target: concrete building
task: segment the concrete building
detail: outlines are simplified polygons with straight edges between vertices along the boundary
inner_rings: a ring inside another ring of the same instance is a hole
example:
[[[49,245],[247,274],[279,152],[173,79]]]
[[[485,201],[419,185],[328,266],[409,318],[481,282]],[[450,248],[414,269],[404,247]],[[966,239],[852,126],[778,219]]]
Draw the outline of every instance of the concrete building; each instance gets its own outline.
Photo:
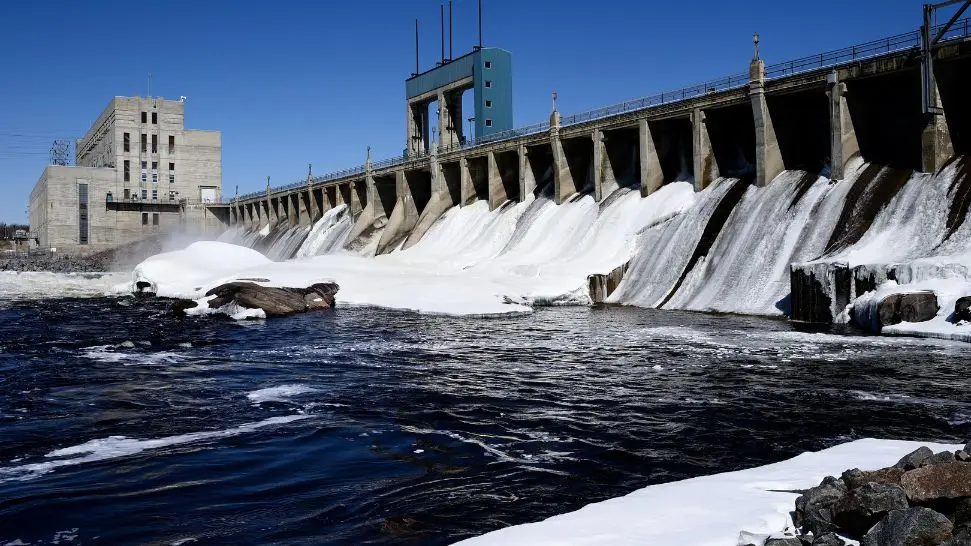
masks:
[[[47,166],[31,194],[29,206],[29,224],[40,248],[55,248],[57,252],[83,254],[112,248],[163,233],[187,232],[196,234],[219,231],[219,222],[204,206],[221,200],[221,134],[217,131],[188,130],[184,128],[185,102],[158,98],[114,97],[84,137],[76,141],[75,166]]]

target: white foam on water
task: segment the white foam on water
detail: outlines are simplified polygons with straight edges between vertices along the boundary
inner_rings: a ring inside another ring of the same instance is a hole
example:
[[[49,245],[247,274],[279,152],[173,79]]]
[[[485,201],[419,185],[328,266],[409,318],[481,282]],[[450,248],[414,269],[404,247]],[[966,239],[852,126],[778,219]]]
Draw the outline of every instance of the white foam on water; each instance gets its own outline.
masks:
[[[127,274],[121,273],[62,273],[40,272],[13,272],[5,271],[0,273],[0,303],[16,300],[31,300],[61,297],[96,297],[114,295],[128,292],[128,287],[124,286],[119,289],[117,285],[125,280]]]
[[[265,402],[283,402],[293,397],[305,394],[317,392],[317,390],[306,385],[300,384],[283,385],[261,389],[247,393],[246,396],[249,400],[257,404]]]
[[[122,436],[114,436],[91,440],[82,444],[54,450],[45,455],[46,461],[7,467],[0,467],[0,483],[9,481],[33,479],[59,468],[109,460],[134,455],[142,452],[198,442],[238,436],[266,428],[310,418],[310,415],[288,415],[269,418],[261,421],[248,423],[224,430],[198,432],[154,439],[139,439]]]
[[[530,312],[533,304],[588,304],[587,275],[608,272],[632,258],[637,233],[646,226],[677,215],[695,200],[691,184],[673,183],[643,200],[636,191],[622,190],[601,209],[589,195],[559,206],[543,198],[490,211],[485,203],[449,210],[414,247],[373,258],[337,253],[274,263],[254,251],[242,252],[223,244],[228,259],[220,259],[220,242],[204,247],[197,243],[178,253],[156,256],[136,268],[136,277],[153,283],[161,296],[201,299],[207,289],[235,279],[267,279],[265,286],[305,287],[315,283],[333,281],[341,285],[336,300],[343,305],[363,305],[455,315],[492,315]],[[205,278],[205,266],[218,266]]]
[[[325,212],[320,219],[316,222],[305,240],[295,253],[294,258],[303,258],[321,255],[341,251],[353,227],[353,219],[350,214],[347,205],[341,205]]]

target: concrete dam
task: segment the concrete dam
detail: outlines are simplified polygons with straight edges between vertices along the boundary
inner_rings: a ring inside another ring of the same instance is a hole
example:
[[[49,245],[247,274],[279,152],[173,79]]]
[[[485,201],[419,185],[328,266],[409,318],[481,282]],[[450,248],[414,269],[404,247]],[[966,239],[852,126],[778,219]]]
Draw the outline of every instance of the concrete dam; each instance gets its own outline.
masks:
[[[766,66],[757,51],[747,73],[582,114],[562,116],[555,107],[547,123],[470,138],[462,136],[460,102],[448,95],[454,88],[422,88],[408,104],[408,148],[403,156],[379,162],[368,158],[361,167],[237,198],[210,208],[228,228],[221,239],[256,248],[277,261],[346,251],[369,256],[411,251],[443,257],[462,256],[513,264],[512,256],[539,272],[552,263],[577,268],[591,267],[580,254],[629,242],[630,252],[616,251],[591,270],[590,300],[661,308],[780,315],[807,322],[845,322],[845,309],[855,298],[889,280],[905,282],[937,278],[971,280],[964,258],[940,259],[971,254],[971,107],[967,99],[971,69],[971,34],[964,19],[946,30],[932,50],[931,75],[923,72],[917,31],[790,62]],[[439,144],[427,138],[428,121],[413,105],[427,107],[429,99],[438,103]],[[470,54],[473,66],[501,50],[482,49]]]

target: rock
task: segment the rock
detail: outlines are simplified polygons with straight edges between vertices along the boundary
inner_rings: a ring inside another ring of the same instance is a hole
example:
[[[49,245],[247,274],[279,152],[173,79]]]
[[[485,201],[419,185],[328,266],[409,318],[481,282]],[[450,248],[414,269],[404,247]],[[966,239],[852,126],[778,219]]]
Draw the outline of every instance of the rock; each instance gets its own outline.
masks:
[[[893,467],[872,471],[862,471],[858,469],[849,470],[843,473],[842,477],[848,488],[853,489],[857,488],[867,483],[890,484],[899,484],[900,478],[904,472],[903,468]]]
[[[955,529],[962,529],[962,532],[971,533],[971,498],[963,498],[954,503],[953,519],[952,519]]]
[[[765,546],[802,546],[803,542],[799,539],[794,537],[789,537],[785,538],[770,538],[765,542]]]
[[[953,525],[945,516],[928,508],[922,507],[915,507],[904,510],[894,510],[872,528],[862,539],[861,546],[936,546],[952,537]]]
[[[971,546],[971,533],[966,529],[959,530],[955,530],[954,537],[940,544],[940,546]]]
[[[954,453],[956,461],[965,462],[971,461],[971,455],[967,451],[961,450],[959,450]]]
[[[933,452],[924,445],[913,452],[905,456],[893,466],[905,470],[911,470],[917,468],[927,459],[933,455]]]
[[[935,454],[924,461],[920,466],[926,466],[948,462],[955,462],[955,455],[949,451],[946,451]]]
[[[820,485],[809,489],[796,500],[796,514],[794,520],[795,525],[805,533],[810,532],[815,536],[819,536],[831,531],[836,531],[836,526],[832,520],[832,507],[848,490],[843,482],[832,477],[826,477]]]
[[[971,296],[965,296],[958,299],[955,304],[955,308],[953,318],[953,322],[955,323],[963,321],[971,321]]]
[[[971,442],[969,442],[965,445],[964,450],[964,451],[970,454],[971,454]]]
[[[909,500],[913,502],[932,501],[944,499],[957,499],[963,497],[971,497],[971,465],[954,461],[926,466],[905,472],[900,483],[906,493]]]
[[[900,485],[890,484],[867,483],[857,488],[851,490],[834,504],[832,510],[834,523],[838,524],[840,533],[850,538],[858,540],[889,511],[908,508],[907,495]]]
[[[828,533],[815,538],[812,544],[814,546],[845,546],[846,543],[837,535],[834,533]]]
[[[329,309],[334,306],[334,296],[340,287],[333,283],[319,283],[306,288],[288,288],[266,287],[250,282],[230,282],[212,289],[206,293],[207,297],[212,296],[208,303],[210,308],[218,308],[232,302],[242,307],[252,309],[262,309],[268,318],[285,316],[314,310]]]
[[[921,322],[929,320],[935,317],[939,309],[936,296],[933,292],[927,291],[891,294],[878,303],[878,313],[881,326],[887,326],[907,322]]]
[[[186,310],[198,307],[198,303],[192,300],[177,300],[172,307],[172,313],[176,315],[185,315]]]

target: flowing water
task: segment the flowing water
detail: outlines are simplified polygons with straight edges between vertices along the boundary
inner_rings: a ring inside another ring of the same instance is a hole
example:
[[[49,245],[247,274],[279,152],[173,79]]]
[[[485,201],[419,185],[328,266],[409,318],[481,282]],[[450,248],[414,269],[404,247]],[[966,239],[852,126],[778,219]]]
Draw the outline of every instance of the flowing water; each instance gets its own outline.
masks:
[[[174,318],[163,300],[102,297],[4,303],[0,314],[0,544],[118,544],[123,543],[442,544],[510,525],[538,520],[651,484],[763,464],[861,437],[962,441],[971,431],[971,382],[967,373],[967,345],[923,340],[800,333],[783,320],[629,308],[543,307],[530,316],[462,319],[369,308],[349,308],[259,323]]]

